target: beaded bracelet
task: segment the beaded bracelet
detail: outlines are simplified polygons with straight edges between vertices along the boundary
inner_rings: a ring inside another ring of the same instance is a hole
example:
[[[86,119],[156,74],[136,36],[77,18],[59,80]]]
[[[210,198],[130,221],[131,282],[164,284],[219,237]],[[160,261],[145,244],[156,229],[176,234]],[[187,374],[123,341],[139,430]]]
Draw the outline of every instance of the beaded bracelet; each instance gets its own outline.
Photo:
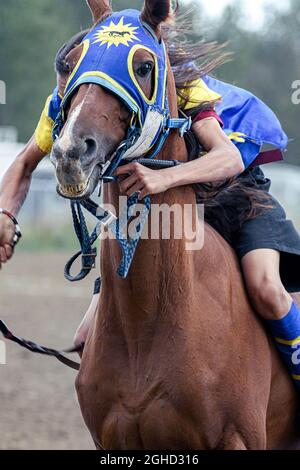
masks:
[[[0,214],[3,214],[9,217],[15,225],[15,234],[10,245],[13,249],[16,246],[20,239],[21,239],[22,235],[17,219],[8,211],[2,208],[0,208]]]

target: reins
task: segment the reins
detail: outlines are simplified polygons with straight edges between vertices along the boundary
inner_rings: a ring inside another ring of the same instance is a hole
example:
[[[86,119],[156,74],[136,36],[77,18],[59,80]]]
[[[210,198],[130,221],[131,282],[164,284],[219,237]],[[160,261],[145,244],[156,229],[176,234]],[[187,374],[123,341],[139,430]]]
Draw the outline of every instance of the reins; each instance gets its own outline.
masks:
[[[127,134],[110,160],[103,165],[99,184],[116,181],[114,174],[118,167],[129,162],[136,162],[153,169],[169,168],[178,165],[179,161],[169,161],[155,160],[161,151],[171,132],[176,129],[182,138],[191,128],[192,119],[182,113],[181,117],[171,118],[167,92],[168,64],[165,45],[150,28],[140,21],[140,13],[132,11],[128,21],[135,24],[134,31],[139,29],[139,41],[149,48],[157,59],[156,91],[151,102],[145,99],[133,80],[128,64],[129,56],[127,52],[116,61],[116,57],[111,54],[111,60],[100,61],[103,51],[95,39],[95,34],[99,34],[99,24],[90,31],[83,42],[86,48],[86,52],[68,81],[53,128],[53,143],[59,138],[67,119],[66,111],[69,101],[78,88],[85,83],[99,85],[117,96],[128,107],[132,115]],[[117,216],[91,200],[71,199],[71,208],[74,227],[81,249],[66,264],[64,273],[67,280],[74,282],[84,279],[96,265],[97,249],[93,246],[102,232],[102,227],[109,229],[114,235],[120,246],[122,257],[117,273],[123,279],[127,277],[146,222],[151,209],[151,197],[147,196],[139,202],[139,194],[135,194],[128,199],[124,212]],[[3,322],[0,322],[0,330],[4,337],[35,353],[56,357],[60,361],[78,371],[80,365],[63,356],[65,354],[83,351],[83,345],[62,351],[47,348],[14,335]],[[130,220],[136,213],[140,213],[135,236],[131,237],[123,236]],[[97,224],[92,233],[89,234],[83,210],[84,208],[98,220]],[[81,256],[81,269],[75,276],[71,276],[71,269],[74,263]],[[105,52],[109,59],[112,49],[106,48]],[[101,279],[95,282],[100,291]],[[101,67],[94,69],[94,65],[101,63]],[[115,13],[117,21],[124,22]],[[120,84],[120,75],[123,79]],[[112,22],[112,18],[106,21]]]
[[[105,227],[113,232],[120,244],[122,250],[123,256],[120,266],[117,273],[123,278],[127,277],[135,252],[140,236],[134,242],[129,242],[128,245],[122,236],[122,231],[127,224],[130,217],[130,212],[133,206],[138,203],[138,195],[133,195],[128,201],[126,213],[117,218],[113,213],[107,210],[90,199],[84,200],[75,200],[71,201],[71,208],[74,228],[80,245],[81,250],[74,255],[66,264],[64,274],[66,279],[71,282],[76,282],[85,278],[96,266],[95,262],[97,255],[97,248],[92,247],[101,234],[101,228]],[[143,158],[134,161],[149,168],[155,169],[164,169],[177,166],[181,163],[176,160],[167,161],[163,160],[150,160]],[[98,222],[92,233],[89,235],[84,215],[82,210],[83,208],[96,218]],[[141,216],[141,223],[138,233],[141,235],[145,220],[150,210],[151,201],[149,196],[139,203],[144,204],[144,210]],[[81,271],[73,277],[70,272],[74,263],[81,255]],[[113,176],[101,178],[104,183],[109,183],[117,179]]]
[[[121,263],[118,272],[121,277],[127,276],[129,270],[140,238],[135,239],[129,243],[121,238],[121,232],[124,224],[128,222],[128,211],[125,217],[120,216],[120,220],[124,219],[123,225],[110,211],[106,210],[90,199],[87,200],[71,201],[71,206],[75,231],[80,244],[81,250],[72,257],[66,265],[64,274],[67,280],[74,282],[84,279],[91,271],[95,266],[95,262],[97,254],[97,249],[93,247],[101,232],[101,227],[107,227],[114,230],[121,247],[123,255]],[[5,338],[34,353],[55,358],[60,362],[76,371],[80,370],[80,363],[72,360],[65,356],[65,354],[82,353],[84,348],[84,343],[79,346],[66,349],[61,351],[46,347],[15,335],[10,331],[4,322],[0,320],[0,331]],[[171,161],[140,159],[136,162],[153,169],[162,169],[176,166],[181,163],[175,160]],[[99,220],[91,235],[89,235],[84,215],[83,216],[82,207]],[[71,276],[70,271],[74,262],[81,256],[82,261],[81,270],[76,276]],[[144,199],[145,210],[144,217],[139,231],[140,235],[142,231],[142,226],[146,219],[150,210],[151,202],[151,198]],[[137,195],[129,199],[127,209],[137,203]],[[101,280],[99,277],[95,283],[95,292],[100,292]],[[114,176],[105,182],[115,181]]]
[[[0,320],[0,330],[4,338],[16,343],[31,352],[52,357],[56,357],[57,360],[71,368],[78,371],[80,368],[80,364],[69,359],[63,354],[79,353],[83,351],[84,345],[82,345],[61,351],[56,350],[42,346],[33,342],[17,336],[15,335],[9,330],[4,322]]]

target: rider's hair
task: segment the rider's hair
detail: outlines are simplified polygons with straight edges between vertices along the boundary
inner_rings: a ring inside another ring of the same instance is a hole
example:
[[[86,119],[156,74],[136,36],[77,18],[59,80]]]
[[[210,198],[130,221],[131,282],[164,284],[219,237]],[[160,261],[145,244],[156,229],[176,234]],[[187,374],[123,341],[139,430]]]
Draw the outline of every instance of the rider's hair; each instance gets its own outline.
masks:
[[[65,59],[69,52],[79,45],[80,45],[84,37],[88,34],[89,30],[85,30],[80,32],[75,35],[69,40],[64,44],[63,44],[59,50],[56,55],[54,64],[55,68],[55,71],[59,74],[64,75],[69,73],[69,69]]]

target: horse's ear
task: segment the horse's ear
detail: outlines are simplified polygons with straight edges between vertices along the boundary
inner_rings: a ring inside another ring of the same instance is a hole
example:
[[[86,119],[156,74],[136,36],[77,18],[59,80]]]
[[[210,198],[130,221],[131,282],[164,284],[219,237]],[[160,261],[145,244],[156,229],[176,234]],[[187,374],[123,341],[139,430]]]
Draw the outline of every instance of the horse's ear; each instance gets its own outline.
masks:
[[[86,0],[89,7],[92,13],[93,17],[94,23],[98,23],[99,21],[112,13],[112,9],[110,4],[110,0]]]
[[[174,10],[172,8],[172,0],[145,0],[144,7],[141,16],[142,20],[149,24],[153,29],[157,31],[161,23],[172,19]],[[176,0],[175,5],[175,12],[178,7],[178,3]]]

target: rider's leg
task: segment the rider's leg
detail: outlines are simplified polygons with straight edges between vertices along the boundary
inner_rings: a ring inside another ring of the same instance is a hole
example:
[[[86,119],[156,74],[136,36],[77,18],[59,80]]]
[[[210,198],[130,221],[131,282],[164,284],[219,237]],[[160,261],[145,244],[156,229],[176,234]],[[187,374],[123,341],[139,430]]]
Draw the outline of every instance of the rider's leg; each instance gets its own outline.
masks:
[[[269,249],[263,249],[250,252],[242,259],[242,266],[247,287],[250,298],[256,310],[265,320],[271,332],[275,339],[277,347],[281,354],[283,359],[290,371],[297,387],[300,393],[300,356],[299,352],[300,342],[300,310],[299,308],[285,289],[281,281],[280,274],[280,256],[279,252]]]

